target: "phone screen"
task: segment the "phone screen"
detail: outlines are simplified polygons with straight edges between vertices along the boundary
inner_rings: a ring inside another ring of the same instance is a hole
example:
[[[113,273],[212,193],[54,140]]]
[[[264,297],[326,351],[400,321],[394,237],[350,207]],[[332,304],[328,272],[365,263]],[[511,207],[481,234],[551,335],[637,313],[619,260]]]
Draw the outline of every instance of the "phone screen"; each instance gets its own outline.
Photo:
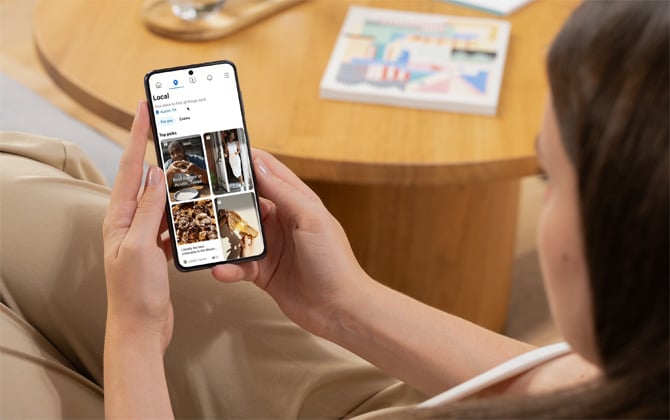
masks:
[[[152,71],[145,76],[145,83],[158,162],[165,174],[168,197],[167,212],[175,263],[178,269],[188,271],[227,262],[237,262],[259,258],[266,254],[249,144],[236,70],[232,62],[222,61]]]

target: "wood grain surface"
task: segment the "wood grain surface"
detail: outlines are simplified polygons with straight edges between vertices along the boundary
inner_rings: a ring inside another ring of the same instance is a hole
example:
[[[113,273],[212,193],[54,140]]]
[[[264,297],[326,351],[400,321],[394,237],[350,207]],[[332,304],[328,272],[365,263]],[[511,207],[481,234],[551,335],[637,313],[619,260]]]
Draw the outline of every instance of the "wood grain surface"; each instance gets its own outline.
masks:
[[[94,112],[127,129],[137,100],[144,97],[142,82],[144,74],[152,69],[226,58],[237,64],[247,115],[251,143],[279,156],[304,178],[337,182],[402,185],[460,183],[520,177],[535,172],[534,143],[546,94],[544,54],[564,18],[578,2],[571,0],[540,0],[511,15],[512,31],[497,117],[487,117],[324,100],[319,98],[319,83],[348,7],[352,4],[416,11],[486,17],[490,15],[439,1],[421,0],[313,0],[304,2],[219,40],[197,43],[173,40],[155,35],[142,24],[142,0],[45,0],[38,3],[34,24],[35,43],[49,73],[63,89]]]
[[[235,62],[239,70],[251,144],[274,154],[312,186],[345,228],[360,264],[375,278],[425,302],[498,331],[505,323],[513,260],[520,177],[537,172],[534,144],[546,95],[544,57],[553,37],[578,0],[538,0],[508,18],[513,27],[497,117],[487,117],[321,100],[318,96],[318,86],[346,12],[350,4],[467,16],[492,17],[479,12],[438,1],[422,0],[309,0],[219,40],[199,43],[178,41],[153,34],[141,22],[141,0],[41,0],[34,15],[34,41],[41,60],[52,79],[76,101],[116,125],[128,128],[137,100],[144,97],[142,82],[144,74],[151,69],[227,58]]]

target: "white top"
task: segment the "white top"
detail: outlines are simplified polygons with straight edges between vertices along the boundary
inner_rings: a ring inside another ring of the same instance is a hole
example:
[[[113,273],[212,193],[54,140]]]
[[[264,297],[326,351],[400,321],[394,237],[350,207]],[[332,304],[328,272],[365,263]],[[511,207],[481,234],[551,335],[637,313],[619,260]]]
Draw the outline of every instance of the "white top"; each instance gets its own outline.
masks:
[[[446,0],[446,1],[474,8],[499,15],[508,15],[533,0]]]
[[[231,168],[233,173],[235,177],[240,177],[242,173],[241,164],[241,160],[238,151],[238,147],[237,143],[231,142],[227,143],[228,157]]]
[[[464,399],[473,395],[486,388],[527,371],[550,360],[564,355],[572,351],[568,344],[564,342],[554,344],[536,349],[516,357],[499,365],[494,368],[425,401],[417,406],[419,408],[431,407]]]

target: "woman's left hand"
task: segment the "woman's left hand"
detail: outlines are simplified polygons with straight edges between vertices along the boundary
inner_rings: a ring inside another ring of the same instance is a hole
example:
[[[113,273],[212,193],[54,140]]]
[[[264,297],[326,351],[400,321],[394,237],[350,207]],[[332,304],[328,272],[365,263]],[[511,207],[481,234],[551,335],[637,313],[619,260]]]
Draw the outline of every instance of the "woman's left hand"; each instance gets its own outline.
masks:
[[[160,234],[167,226],[164,213],[166,196],[166,190],[162,171],[152,164],[148,170],[144,186],[142,187],[143,164],[149,129],[148,105],[142,101],[138,106],[129,137],[129,142],[121,159],[119,170],[112,192],[110,203],[103,225],[103,231],[108,302],[108,331],[128,337],[157,338],[164,353],[171,339],[173,327],[173,311],[170,299],[167,265],[170,254],[169,244],[160,239]]]

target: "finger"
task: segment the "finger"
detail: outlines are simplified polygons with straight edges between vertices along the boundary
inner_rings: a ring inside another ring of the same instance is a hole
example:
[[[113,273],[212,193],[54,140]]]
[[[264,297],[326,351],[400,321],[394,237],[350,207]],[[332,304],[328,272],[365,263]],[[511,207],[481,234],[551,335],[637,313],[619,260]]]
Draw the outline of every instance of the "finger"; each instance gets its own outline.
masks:
[[[242,281],[247,280],[252,281],[257,277],[258,271],[258,266],[257,262],[249,262],[251,263],[235,264],[224,264],[213,267],[211,272],[213,277],[217,280],[226,283]]]
[[[126,238],[135,243],[149,243],[156,244],[156,239],[160,232],[160,228],[164,215],[165,204],[166,196],[162,170],[151,164],[147,174],[147,179],[143,193],[138,203],[132,223]]]
[[[158,244],[163,250],[167,260],[170,261],[173,257],[172,248],[170,239],[170,235],[168,231],[168,221],[166,213],[164,211],[161,221],[159,229]]]
[[[269,153],[259,149],[253,149],[254,163],[255,169],[262,172],[262,168],[259,166],[264,166],[268,171],[277,177],[295,188],[307,197],[320,203],[321,201],[317,194],[308,187],[298,176],[282,163]]]
[[[171,261],[173,259],[173,255],[171,243],[169,235],[167,232],[162,232],[166,235],[165,236],[161,235],[159,239],[159,245],[160,247],[163,251],[165,255],[167,261]]]
[[[117,177],[115,181],[115,187],[112,192],[112,202],[127,199],[134,200],[141,186],[144,158],[149,131],[149,120],[146,102],[139,101],[135,117],[131,129],[128,142],[120,161]]]
[[[166,232],[168,229],[168,221],[167,216],[164,212],[161,222],[159,230],[160,233]]]
[[[149,123],[146,102],[139,101],[128,141],[120,162],[117,177],[112,190],[109,206],[103,224],[103,235],[105,243],[105,255],[115,255],[130,225],[137,206],[136,197],[141,183],[143,167],[143,159],[146,148],[146,141],[148,137]]]
[[[266,161],[267,157],[258,155],[254,159],[258,171],[257,178],[258,187],[260,194],[271,201],[283,212],[287,212],[291,215],[296,215],[314,210],[315,206],[322,207],[322,204],[317,195],[312,192],[293,174],[276,160],[269,160],[270,163],[266,165]],[[277,169],[285,178],[276,175],[273,169]]]
[[[270,214],[275,206],[271,201],[263,197],[259,197],[260,211],[261,216],[263,220]]]

